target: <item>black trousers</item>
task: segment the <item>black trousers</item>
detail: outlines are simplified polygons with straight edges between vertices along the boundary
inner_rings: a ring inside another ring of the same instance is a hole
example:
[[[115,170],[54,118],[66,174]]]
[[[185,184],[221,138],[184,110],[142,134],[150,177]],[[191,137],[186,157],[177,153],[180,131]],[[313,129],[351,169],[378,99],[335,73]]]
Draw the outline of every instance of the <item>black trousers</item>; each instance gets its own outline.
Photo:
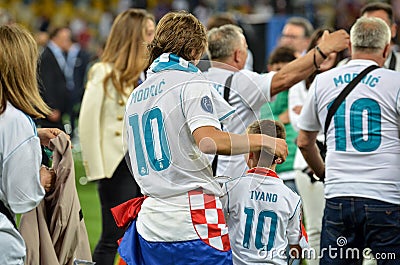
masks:
[[[98,191],[100,199],[102,218],[102,230],[100,238],[94,251],[93,258],[97,265],[113,265],[118,246],[117,240],[121,238],[125,231],[117,227],[111,212],[110,209],[126,201],[136,197],[142,196],[139,187],[135,181],[133,176],[129,170],[125,158],[119,163],[119,165],[111,178],[102,179],[98,181]]]

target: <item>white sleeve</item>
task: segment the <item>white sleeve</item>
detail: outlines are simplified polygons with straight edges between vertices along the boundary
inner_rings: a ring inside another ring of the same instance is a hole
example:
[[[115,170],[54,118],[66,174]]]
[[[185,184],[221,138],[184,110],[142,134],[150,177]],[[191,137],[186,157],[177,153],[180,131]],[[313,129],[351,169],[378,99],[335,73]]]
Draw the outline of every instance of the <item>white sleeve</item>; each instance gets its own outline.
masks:
[[[237,110],[229,104],[218,92],[216,89],[211,89],[212,99],[213,97],[213,102],[215,105],[215,110],[217,114],[217,116],[220,122],[229,122],[230,118],[232,118],[232,114]]]
[[[307,131],[320,131],[321,129],[321,125],[318,117],[317,106],[316,91],[315,93],[316,87],[316,83],[317,77],[311,85],[304,104],[298,120],[297,126],[301,129]]]
[[[185,116],[189,127],[192,132],[200,127],[207,126],[213,126],[220,129],[220,122],[234,112],[234,110],[224,103],[224,99],[216,92],[212,93],[213,89],[207,81],[201,80],[196,80],[194,81],[188,82],[182,90],[181,95],[181,104],[183,113]]]
[[[7,202],[11,209],[15,213],[25,213],[36,207],[44,197],[45,192],[40,182],[40,170],[42,157],[39,139],[37,136],[32,136],[17,147],[9,156],[5,158],[2,171],[2,184]]]
[[[272,79],[276,72],[271,72],[264,74],[260,74],[246,70],[242,70],[235,74],[232,80],[236,83],[233,87],[238,91],[232,91],[238,93],[242,101],[252,109],[258,112],[263,104],[271,101],[271,89]]]
[[[293,214],[290,218],[288,223],[287,232],[288,244],[293,245],[299,244],[301,237],[302,233],[301,228],[301,200],[299,199],[297,203],[297,205]]]
[[[300,114],[295,113],[293,110],[296,106],[303,106],[306,95],[304,93],[304,81],[301,81],[290,88],[288,94],[288,104],[289,118],[292,126],[298,133],[299,129],[297,124]]]

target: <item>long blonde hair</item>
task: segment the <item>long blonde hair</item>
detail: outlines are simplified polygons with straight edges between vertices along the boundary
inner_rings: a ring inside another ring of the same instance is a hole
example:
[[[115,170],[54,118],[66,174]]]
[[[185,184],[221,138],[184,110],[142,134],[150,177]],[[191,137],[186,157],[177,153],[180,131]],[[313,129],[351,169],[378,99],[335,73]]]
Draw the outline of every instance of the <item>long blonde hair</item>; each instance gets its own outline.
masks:
[[[23,27],[16,24],[0,26],[0,110],[0,114],[4,112],[7,105],[7,101],[17,108],[33,118],[43,118],[50,113],[50,109],[43,100],[40,95],[38,87],[37,74],[37,68],[38,52],[37,45],[32,35]]]
[[[147,51],[144,38],[146,31],[146,23],[150,20],[154,22],[154,17],[144,9],[135,9],[131,8],[118,15],[113,24],[102,55],[101,57],[101,61],[113,64],[113,69],[105,78],[103,82],[105,90],[110,79],[118,94],[126,95],[132,91],[125,91],[125,87],[136,87],[141,73],[145,70],[147,61],[146,62]]]

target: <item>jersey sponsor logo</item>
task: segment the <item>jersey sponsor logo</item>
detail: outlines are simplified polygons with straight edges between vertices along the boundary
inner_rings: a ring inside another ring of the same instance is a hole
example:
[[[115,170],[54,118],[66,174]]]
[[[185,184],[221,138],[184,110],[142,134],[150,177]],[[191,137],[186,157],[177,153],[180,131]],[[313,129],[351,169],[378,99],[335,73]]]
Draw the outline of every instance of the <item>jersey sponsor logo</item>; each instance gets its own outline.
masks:
[[[201,105],[204,111],[205,110],[207,112],[211,113],[212,115],[213,111],[213,107],[211,99],[207,96],[204,96],[201,100]]]

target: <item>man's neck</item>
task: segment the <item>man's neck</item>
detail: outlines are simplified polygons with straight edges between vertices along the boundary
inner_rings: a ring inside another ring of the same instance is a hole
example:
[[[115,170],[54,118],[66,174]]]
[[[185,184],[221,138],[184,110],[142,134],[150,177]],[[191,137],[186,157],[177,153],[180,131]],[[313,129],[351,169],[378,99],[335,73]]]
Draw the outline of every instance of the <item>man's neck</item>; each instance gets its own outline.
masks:
[[[377,54],[361,53],[354,53],[351,58],[354,60],[356,59],[369,60],[376,62],[379,66],[383,66],[386,60],[387,59],[382,56],[378,56]]]
[[[228,62],[215,61],[211,61],[211,66],[217,68],[223,69],[236,72],[237,71],[238,71],[241,70],[234,66],[236,65],[231,64]]]

